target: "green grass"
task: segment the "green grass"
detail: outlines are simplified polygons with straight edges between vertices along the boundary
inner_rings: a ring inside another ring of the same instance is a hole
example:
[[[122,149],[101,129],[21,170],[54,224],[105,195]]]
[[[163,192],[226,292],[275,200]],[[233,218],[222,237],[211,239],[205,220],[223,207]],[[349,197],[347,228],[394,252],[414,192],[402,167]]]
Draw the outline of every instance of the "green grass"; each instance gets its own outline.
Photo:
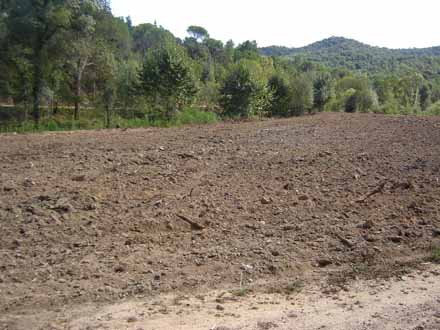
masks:
[[[303,289],[304,287],[304,283],[300,280],[296,280],[287,284],[284,290],[287,294],[296,294],[300,293]]]
[[[79,121],[73,120],[70,111],[65,110],[50,118],[44,118],[37,129],[31,120],[20,122],[12,120],[2,123],[0,120],[0,133],[27,133],[51,131],[63,131],[101,129],[106,128],[105,119],[101,114],[97,114],[97,111],[89,111],[84,113]],[[130,128],[153,127],[171,127],[187,125],[197,125],[215,123],[219,121],[219,117],[214,113],[201,110],[194,108],[187,108],[178,113],[171,119],[165,119],[159,118],[155,119],[147,117],[141,118],[135,118],[127,119],[115,114],[112,119],[110,128]]]
[[[431,254],[429,260],[434,263],[440,264],[440,246],[436,246],[432,248]]]
[[[250,290],[249,288],[239,288],[241,289],[231,290],[230,293],[234,296],[239,297],[243,297],[249,294]]]
[[[212,112],[203,111],[196,109],[192,108],[188,108],[183,111],[177,114],[171,121],[174,125],[180,126],[179,125],[203,124],[217,123],[219,120],[218,116]]]

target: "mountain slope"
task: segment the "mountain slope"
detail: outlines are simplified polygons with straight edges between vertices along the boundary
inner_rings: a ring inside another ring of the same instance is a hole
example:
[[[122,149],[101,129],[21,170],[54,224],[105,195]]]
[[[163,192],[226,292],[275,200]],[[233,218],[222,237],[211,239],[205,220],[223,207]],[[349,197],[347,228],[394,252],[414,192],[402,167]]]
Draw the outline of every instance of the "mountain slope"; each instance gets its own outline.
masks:
[[[440,62],[440,47],[423,48],[417,49],[390,49],[370,46],[354,40],[341,37],[332,37],[300,48],[291,48],[276,46],[265,47],[260,49],[262,54],[268,56],[273,56],[294,57],[299,55],[309,60],[333,67],[345,67],[351,70],[374,72],[385,71],[396,71],[411,68],[419,70],[427,74],[432,75],[439,74],[438,69]]]

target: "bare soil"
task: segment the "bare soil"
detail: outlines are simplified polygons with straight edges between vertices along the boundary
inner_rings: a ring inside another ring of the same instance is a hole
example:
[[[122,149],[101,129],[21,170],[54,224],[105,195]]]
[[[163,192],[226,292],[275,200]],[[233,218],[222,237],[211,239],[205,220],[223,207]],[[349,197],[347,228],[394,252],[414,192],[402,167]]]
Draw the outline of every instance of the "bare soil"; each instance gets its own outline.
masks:
[[[198,297],[170,295],[151,300],[147,299],[131,300],[112,305],[71,311],[65,311],[62,317],[52,318],[52,327],[60,324],[71,330],[95,329],[194,330],[308,330],[440,330],[440,266],[387,281],[358,281],[349,286],[346,290],[330,295],[322,293],[319,287],[308,286],[300,293],[293,295],[265,294],[250,294],[243,297],[235,297],[221,292],[213,292]]]
[[[433,248],[440,245],[440,117],[391,117],[369,114],[336,114],[332,113],[291,119],[166,129],[105,130],[31,135],[0,135],[0,329],[20,329],[49,328],[38,316],[53,315],[84,306],[104,306],[134,299],[152,299],[171,294],[195,296],[215,290],[234,290],[232,295],[252,294],[289,295],[312,283],[324,294],[331,295],[350,286],[353,280],[401,276],[428,260]]]

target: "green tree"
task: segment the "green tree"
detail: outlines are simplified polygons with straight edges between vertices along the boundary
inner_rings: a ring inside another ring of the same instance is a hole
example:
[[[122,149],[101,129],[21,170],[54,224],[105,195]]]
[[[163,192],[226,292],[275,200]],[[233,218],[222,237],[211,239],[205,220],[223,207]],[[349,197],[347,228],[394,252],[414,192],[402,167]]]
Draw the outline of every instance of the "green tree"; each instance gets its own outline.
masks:
[[[79,120],[81,108],[81,103],[83,99],[82,90],[82,85],[85,69],[95,64],[91,60],[96,51],[96,19],[97,13],[100,9],[99,4],[93,1],[83,1],[76,9],[73,16],[71,29],[66,34],[70,41],[68,49],[66,53],[66,67],[71,78],[69,84],[74,96],[74,119]]]
[[[11,47],[21,47],[24,51],[32,72],[32,87],[33,109],[32,113],[36,126],[40,121],[41,113],[40,108],[45,80],[50,74],[51,61],[56,57],[58,53],[56,49],[57,45],[52,43],[59,34],[70,28],[72,14],[74,9],[72,1],[64,0],[18,0],[13,2],[12,8],[8,13],[6,21],[10,35],[10,39],[14,45],[10,44]]]
[[[152,24],[147,23],[135,26],[132,33],[133,41],[133,50],[138,53],[144,58],[147,52],[150,48],[158,48],[167,43],[174,42],[175,40],[174,36],[168,31],[163,28]]]
[[[422,111],[426,111],[429,107],[431,104],[431,90],[429,86],[426,83],[422,85],[419,90],[420,103],[421,109]]]
[[[314,107],[319,111],[323,111],[326,105],[334,95],[334,80],[328,72],[320,72],[313,84],[314,96]]]
[[[238,45],[235,49],[234,56],[235,54],[235,61],[237,62],[243,59],[256,60],[258,60],[260,56],[259,53],[258,46],[256,41],[250,41],[248,40]]]
[[[363,76],[346,76],[339,80],[336,87],[337,95],[343,108],[345,112],[366,112],[372,110],[376,110],[378,106],[378,98],[376,94],[369,84],[369,80]]]
[[[301,115],[312,110],[314,97],[313,92],[313,84],[312,80],[309,75],[305,74],[296,76],[292,79],[291,84],[292,97],[291,104],[291,114],[297,116]]]
[[[272,98],[272,94],[264,78],[260,76],[257,70],[259,67],[258,63],[249,62],[247,63],[243,62],[236,65],[225,79],[220,89],[220,104],[226,116],[239,117],[247,118],[253,116],[263,116],[269,111]]]
[[[280,74],[276,74],[269,79],[268,84],[269,89],[271,90],[273,95],[270,110],[270,116],[289,116],[291,111],[292,93],[287,79]]]
[[[153,105],[156,104],[163,106],[165,118],[170,118],[184,106],[191,102],[197,92],[189,64],[183,49],[177,45],[166,45],[158,49],[150,50],[145,58],[141,69],[139,73],[141,92],[148,97]]]
[[[207,30],[204,28],[200,26],[194,26],[194,25],[188,27],[187,31],[190,36],[199,42],[203,42],[205,39],[209,38],[209,34]]]

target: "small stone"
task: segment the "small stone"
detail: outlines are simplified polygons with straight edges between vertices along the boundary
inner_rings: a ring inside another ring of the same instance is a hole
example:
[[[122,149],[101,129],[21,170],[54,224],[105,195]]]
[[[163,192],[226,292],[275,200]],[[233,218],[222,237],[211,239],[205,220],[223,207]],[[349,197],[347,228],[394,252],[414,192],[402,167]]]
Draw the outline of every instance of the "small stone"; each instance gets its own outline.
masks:
[[[404,239],[400,236],[392,236],[388,238],[388,239],[394,243],[398,243],[402,242],[402,239]]]
[[[271,204],[272,200],[270,198],[264,197],[261,199],[261,204],[266,205]]]
[[[305,201],[309,200],[309,197],[306,195],[301,195],[297,198],[301,201]]]
[[[72,181],[81,182],[85,181],[86,180],[86,176],[84,175],[79,175],[72,177]]]
[[[258,322],[257,324],[257,328],[261,330],[267,330],[279,327],[275,323],[271,322]]]
[[[85,204],[84,210],[88,211],[92,211],[97,209],[97,205],[94,203],[90,203],[86,205]]]
[[[286,190],[290,191],[294,190],[294,185],[292,183],[288,183],[284,185],[283,189]]]
[[[133,323],[138,321],[138,319],[134,316],[130,316],[127,320],[128,323]]]
[[[121,273],[126,271],[124,270],[126,270],[124,266],[120,265],[116,267],[115,267],[114,271],[117,273]]]
[[[326,267],[332,264],[332,261],[331,260],[326,258],[322,258],[322,259],[317,260],[318,266],[322,268]]]
[[[224,311],[225,308],[221,305],[217,305],[216,308],[218,311]]]
[[[28,178],[26,178],[23,183],[24,186],[26,187],[30,187],[36,185],[36,183],[32,180]]]
[[[74,211],[74,208],[66,199],[62,198],[60,199],[59,199],[54,208],[56,210],[59,212],[69,213]]]
[[[370,219],[368,219],[368,220],[364,222],[361,226],[361,228],[366,229],[370,229],[374,226],[374,222]]]
[[[298,318],[298,316],[295,312],[291,311],[287,313],[287,317],[292,318]]]

